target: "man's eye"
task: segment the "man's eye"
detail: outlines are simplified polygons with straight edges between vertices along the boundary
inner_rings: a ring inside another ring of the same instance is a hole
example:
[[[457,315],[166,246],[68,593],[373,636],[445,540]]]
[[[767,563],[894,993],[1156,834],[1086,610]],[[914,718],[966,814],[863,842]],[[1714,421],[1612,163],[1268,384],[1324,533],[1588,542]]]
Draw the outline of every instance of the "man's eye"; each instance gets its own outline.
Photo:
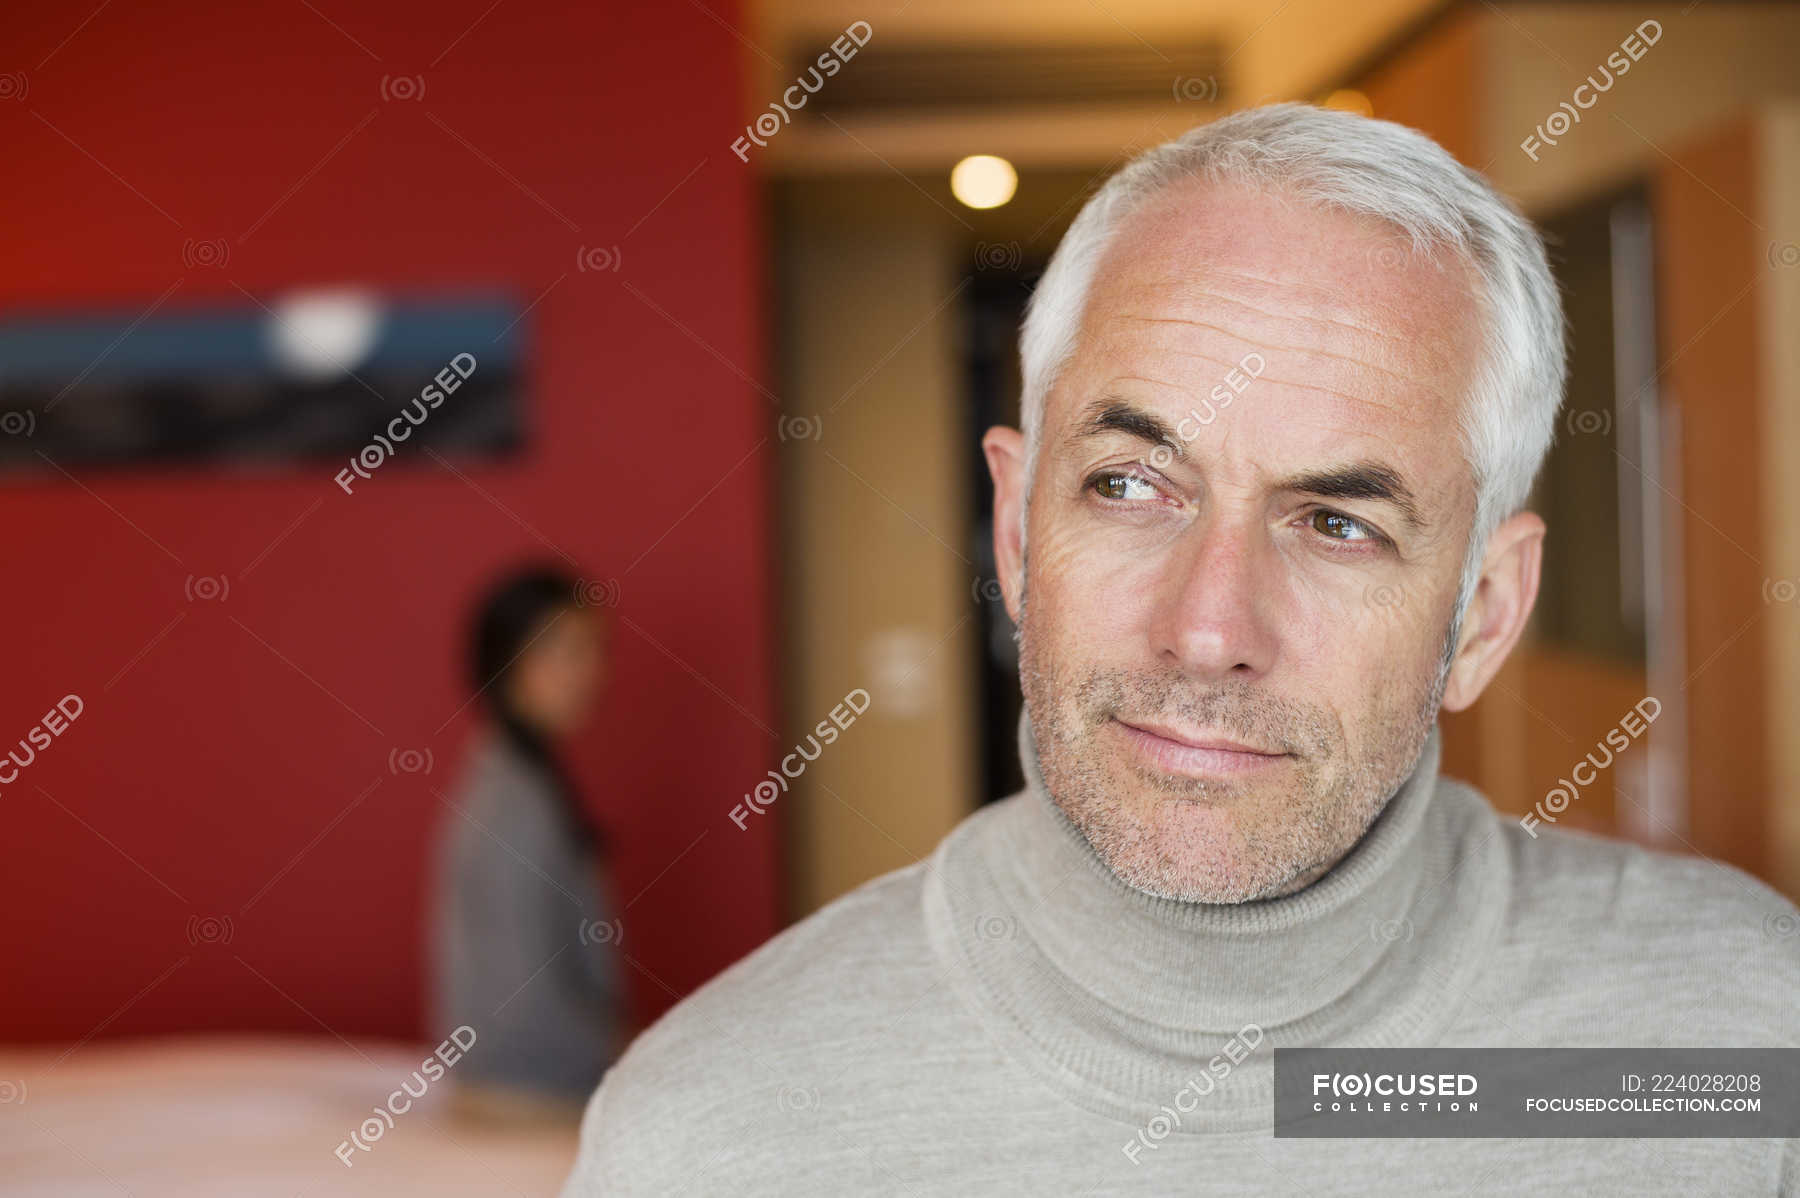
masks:
[[[1362,522],[1341,513],[1321,509],[1310,516],[1309,523],[1314,530],[1331,539],[1343,541],[1374,541],[1380,539],[1379,534]]]
[[[1107,471],[1095,475],[1088,484],[1094,492],[1104,498],[1115,500],[1153,500],[1160,494],[1153,485],[1138,475],[1125,472]]]

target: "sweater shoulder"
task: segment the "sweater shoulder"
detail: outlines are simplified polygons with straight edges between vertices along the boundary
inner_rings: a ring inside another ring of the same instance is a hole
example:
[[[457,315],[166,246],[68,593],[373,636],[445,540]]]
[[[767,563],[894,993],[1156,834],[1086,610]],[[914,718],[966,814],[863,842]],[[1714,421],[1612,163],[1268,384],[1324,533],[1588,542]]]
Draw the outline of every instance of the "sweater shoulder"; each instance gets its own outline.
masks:
[[[1523,902],[1522,915],[1539,920],[1571,921],[1592,931],[1634,935],[1653,931],[1659,943],[1697,942],[1717,933],[1771,944],[1786,940],[1800,958],[1800,930],[1793,927],[1794,903],[1744,870],[1696,853],[1663,850],[1582,831],[1540,827],[1527,831],[1518,821],[1502,816],[1497,819],[1513,869],[1515,897]]]
[[[622,1064],[621,1083],[667,1081],[667,1065],[706,1059],[717,1063],[719,1052],[750,1049],[738,1032],[752,1034],[761,1048],[787,1049],[785,1032],[813,1038],[858,1017],[852,1009],[888,999],[902,976],[933,969],[931,954],[923,929],[920,901],[926,862],[919,862],[868,881],[780,932],[691,993],[642,1034]]]
[[[604,1077],[583,1118],[579,1156],[564,1194],[664,1192],[661,1182],[691,1177],[701,1161],[718,1152],[707,1172],[729,1177],[734,1156],[752,1147],[734,1129],[759,1135],[765,1144],[831,1096],[832,1086],[892,1028],[895,1020],[938,988],[935,962],[924,931],[921,902],[926,860],[873,879],[784,930],[694,991],[643,1032]]]
[[[1626,1005],[1640,1013],[1642,1036],[1667,1035],[1672,1043],[1692,1039],[1702,1024],[1706,1040],[1722,1044],[1800,1046],[1800,1023],[1791,998],[1800,988],[1800,911],[1788,898],[1741,869],[1694,854],[1664,851],[1588,833],[1541,826],[1526,830],[1517,819],[1501,816],[1498,823],[1512,878],[1507,938],[1515,959],[1530,960],[1537,982],[1547,987],[1581,987],[1597,1010]]]

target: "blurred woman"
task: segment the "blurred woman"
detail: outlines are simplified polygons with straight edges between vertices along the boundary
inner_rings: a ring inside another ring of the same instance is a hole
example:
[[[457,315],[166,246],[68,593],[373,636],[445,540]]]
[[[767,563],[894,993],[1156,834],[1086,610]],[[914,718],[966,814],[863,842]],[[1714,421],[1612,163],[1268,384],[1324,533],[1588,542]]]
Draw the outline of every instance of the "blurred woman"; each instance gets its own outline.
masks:
[[[603,860],[605,841],[560,763],[556,747],[580,727],[591,712],[603,675],[603,630],[596,610],[577,603],[577,580],[552,569],[534,568],[511,574],[491,589],[473,616],[469,649],[471,683],[487,716],[464,767],[438,851],[434,919],[433,1042],[466,1025],[475,1035],[473,1046],[451,1069],[457,1110],[497,1118],[575,1117],[622,1046],[622,986],[616,946],[621,928],[611,905]]]

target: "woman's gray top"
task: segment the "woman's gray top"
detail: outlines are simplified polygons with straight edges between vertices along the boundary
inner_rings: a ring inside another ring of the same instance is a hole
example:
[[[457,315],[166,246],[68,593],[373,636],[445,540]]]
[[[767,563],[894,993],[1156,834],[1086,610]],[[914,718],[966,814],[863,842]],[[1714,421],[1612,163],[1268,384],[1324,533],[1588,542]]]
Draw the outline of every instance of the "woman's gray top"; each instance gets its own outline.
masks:
[[[581,1101],[593,1090],[616,1053],[623,998],[617,954],[620,927],[601,885],[595,860],[576,844],[548,773],[490,730],[473,747],[435,849],[431,1031],[435,1043],[463,1024],[475,1031],[475,1042],[451,1072],[462,1081],[500,1083]]]

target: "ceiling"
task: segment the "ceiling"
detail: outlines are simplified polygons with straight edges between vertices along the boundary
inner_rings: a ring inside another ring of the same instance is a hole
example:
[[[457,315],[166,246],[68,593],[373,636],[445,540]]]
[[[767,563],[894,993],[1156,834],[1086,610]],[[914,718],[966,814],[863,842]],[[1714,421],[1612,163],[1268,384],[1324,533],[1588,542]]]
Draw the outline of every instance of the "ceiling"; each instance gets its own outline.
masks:
[[[888,101],[881,106],[831,106],[831,78],[818,87],[819,104],[789,113],[767,141],[765,166],[781,173],[800,174],[895,170],[937,172],[968,153],[1000,153],[1025,168],[1101,166],[1133,148],[1163,141],[1227,108],[1273,100],[1314,98],[1445,4],[1442,0],[1004,0],[896,0],[763,0],[751,6],[747,28],[735,29],[749,63],[746,120],[771,109],[817,53],[857,22],[865,22],[863,61],[889,78],[844,85],[843,105],[874,90]],[[1136,76],[1167,62],[1167,95],[1084,94],[1077,70],[1066,73],[1075,94],[1059,101],[1052,88],[1025,86],[1036,63],[1008,72],[1009,59],[1038,53],[1046,64],[1066,63],[1071,55],[1042,55],[1047,48],[1113,55]],[[988,66],[971,63],[970,72],[992,77],[996,92],[1017,96],[1011,103],[973,101],[978,86],[960,86],[906,66],[930,59],[912,52],[937,46],[964,52],[973,47],[986,51]],[[933,85],[955,92],[956,101],[928,102]],[[858,67],[852,56],[839,71],[848,80]]]

